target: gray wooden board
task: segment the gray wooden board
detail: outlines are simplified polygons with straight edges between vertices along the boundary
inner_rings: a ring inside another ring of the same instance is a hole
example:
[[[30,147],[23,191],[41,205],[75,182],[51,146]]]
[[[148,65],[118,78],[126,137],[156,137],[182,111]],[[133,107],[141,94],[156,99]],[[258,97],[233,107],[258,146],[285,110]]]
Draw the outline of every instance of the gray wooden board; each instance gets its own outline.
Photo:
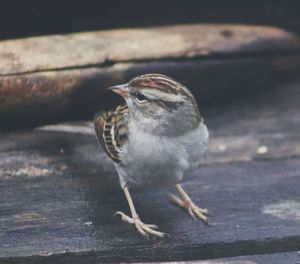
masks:
[[[269,254],[264,255],[260,255],[246,256],[230,258],[215,260],[203,261],[199,261],[199,264],[266,264],[270,263],[275,264],[299,264],[300,262],[300,252],[289,252],[285,253]]]
[[[209,227],[200,222],[193,222],[186,213],[170,203],[168,194],[175,191],[172,187],[164,188],[137,188],[132,191],[137,210],[144,221],[159,225],[161,230],[170,234],[171,238],[161,239],[155,238],[145,239],[135,232],[134,228],[113,215],[116,210],[128,211],[128,206],[118,183],[117,175],[111,162],[100,149],[94,136],[88,132],[88,127],[84,124],[82,133],[42,130],[13,132],[0,135],[0,262],[7,263],[94,263],[124,261],[177,261],[296,251],[300,251],[300,140],[299,135],[300,125],[300,83],[274,89],[253,99],[243,100],[227,106],[217,106],[213,109],[206,109],[202,112],[211,131],[211,142],[207,156],[201,167],[189,174],[184,183],[185,188],[197,204],[210,210],[212,214]],[[262,144],[269,148],[266,154],[257,154],[257,150]]]
[[[160,264],[271,264],[269,263],[276,264],[299,264],[300,262],[300,252],[294,252],[296,251],[292,252],[288,252],[271,254],[253,255],[235,257],[210,260],[185,261],[181,262],[160,262]],[[155,264],[153,263],[159,264],[158,262],[154,262],[152,263],[147,263],[150,264]]]

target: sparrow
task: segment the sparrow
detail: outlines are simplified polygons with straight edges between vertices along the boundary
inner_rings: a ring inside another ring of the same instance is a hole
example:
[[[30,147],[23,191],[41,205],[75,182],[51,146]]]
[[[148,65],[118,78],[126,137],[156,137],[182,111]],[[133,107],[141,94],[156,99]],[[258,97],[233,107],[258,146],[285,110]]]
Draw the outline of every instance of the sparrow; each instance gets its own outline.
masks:
[[[115,213],[121,216],[122,220],[135,226],[138,232],[147,237],[151,235],[163,237],[168,234],[158,231],[158,226],[144,223],[137,213],[129,190],[130,186],[138,185],[159,186],[174,185],[181,198],[171,195],[172,201],[177,205],[187,210],[190,216],[208,223],[208,210],[196,206],[180,184],[186,171],[198,166],[206,151],[209,139],[209,134],[194,97],[188,88],[170,77],[160,74],[144,74],[134,78],[127,83],[107,88],[124,98],[125,104],[112,111],[102,111],[96,114],[94,120],[95,132],[99,142],[103,149],[112,160],[119,177],[120,184],[125,194],[131,213],[131,217],[120,211]]]

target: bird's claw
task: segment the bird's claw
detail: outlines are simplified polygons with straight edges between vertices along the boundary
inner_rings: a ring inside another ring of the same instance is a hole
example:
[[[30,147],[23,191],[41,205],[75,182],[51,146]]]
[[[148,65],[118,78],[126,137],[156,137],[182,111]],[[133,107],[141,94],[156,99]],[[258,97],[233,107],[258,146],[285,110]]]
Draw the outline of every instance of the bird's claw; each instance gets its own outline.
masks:
[[[204,223],[209,224],[208,219],[209,213],[207,209],[203,209],[197,206],[190,200],[182,200],[176,196],[172,194],[170,195],[173,202],[180,207],[186,209],[191,217],[195,220],[196,216],[197,217],[204,222]]]
[[[164,237],[168,235],[167,234],[162,232],[157,231],[158,227],[157,225],[150,224],[146,224],[142,222],[138,216],[134,217],[130,217],[120,211],[118,211],[114,214],[116,215],[120,215],[122,220],[130,224],[134,224],[139,233],[148,238],[150,233],[150,235],[152,235],[160,237]]]

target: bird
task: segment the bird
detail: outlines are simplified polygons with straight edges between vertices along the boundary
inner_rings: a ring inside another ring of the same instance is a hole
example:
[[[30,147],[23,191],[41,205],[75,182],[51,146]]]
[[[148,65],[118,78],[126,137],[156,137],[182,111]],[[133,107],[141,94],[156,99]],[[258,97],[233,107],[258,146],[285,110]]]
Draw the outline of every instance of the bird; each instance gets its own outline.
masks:
[[[198,167],[206,151],[209,140],[209,132],[200,113],[196,99],[187,87],[170,77],[159,73],[149,73],[134,77],[127,83],[113,86],[108,89],[124,98],[125,104],[117,106],[115,110],[103,111],[98,112],[94,118],[95,133],[100,144],[104,150],[111,159],[118,174],[121,187],[125,194],[131,213],[131,217],[120,211],[115,213],[124,221],[135,226],[138,232],[147,237],[151,236],[166,237],[166,233],[160,231],[157,225],[144,223],[137,212],[129,189],[133,186],[149,186],[149,188],[172,185],[175,187],[180,196],[171,195],[172,201],[178,206],[186,210],[193,219],[197,218],[208,224],[209,213],[207,209],[203,209],[197,206],[183,188],[181,184],[185,173],[191,169]]]

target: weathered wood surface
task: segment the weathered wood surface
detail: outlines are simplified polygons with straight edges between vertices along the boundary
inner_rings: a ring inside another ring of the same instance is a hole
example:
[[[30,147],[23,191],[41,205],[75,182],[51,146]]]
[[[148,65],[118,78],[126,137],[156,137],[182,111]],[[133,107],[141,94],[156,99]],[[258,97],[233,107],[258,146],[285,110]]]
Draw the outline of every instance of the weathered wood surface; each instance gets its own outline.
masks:
[[[299,51],[300,45],[298,37],[281,29],[263,26],[225,25],[201,24],[203,25],[183,25],[164,27],[155,27],[144,29],[127,29],[92,32],[40,37],[35,37],[24,39],[4,41],[0,42],[0,53],[1,61],[0,68],[1,76],[55,69],[60,69],[89,66],[93,65],[98,66],[112,63],[141,61],[159,59],[159,60],[191,58],[210,55],[226,55],[239,53],[243,54],[252,53],[287,51]]]
[[[211,224],[209,228],[200,222],[194,222],[181,210],[170,203],[168,193],[175,191],[171,188],[138,188],[132,191],[137,209],[145,222],[159,224],[161,230],[170,234],[171,239],[145,239],[136,233],[132,226],[121,222],[119,218],[113,215],[116,210],[128,211],[126,201],[119,185],[116,173],[111,162],[99,147],[94,136],[89,131],[89,126],[74,126],[74,133],[67,132],[72,126],[53,127],[42,130],[28,131],[1,134],[0,142],[0,263],[7,263],[95,263],[129,261],[133,262],[148,261],[177,261],[259,254],[268,254],[300,250],[300,133],[300,83],[271,90],[252,99],[242,100],[231,105],[217,107],[203,112],[211,133],[211,143],[204,164],[188,176],[184,185],[197,204],[211,209]],[[263,144],[267,148],[268,152],[259,150]]]
[[[65,35],[41,37],[0,42],[0,113],[1,127],[28,125],[32,123],[45,123],[73,118],[85,118],[91,116],[100,106],[105,107],[103,103],[116,98],[105,96],[106,88],[117,83],[126,82],[135,75],[147,72],[158,72],[170,75],[187,85],[205,105],[229,97],[237,96],[248,91],[263,89],[290,79],[298,75],[300,64],[300,42],[298,37],[283,30],[269,27],[237,25],[204,25],[199,24],[141,29],[116,30]]]
[[[150,264],[155,264],[153,263],[160,264],[299,264],[300,262],[300,252],[287,252],[283,253],[272,254],[254,255],[244,256],[238,257],[226,258],[210,260],[204,260],[176,262],[165,262],[157,263],[159,262],[147,263]]]

